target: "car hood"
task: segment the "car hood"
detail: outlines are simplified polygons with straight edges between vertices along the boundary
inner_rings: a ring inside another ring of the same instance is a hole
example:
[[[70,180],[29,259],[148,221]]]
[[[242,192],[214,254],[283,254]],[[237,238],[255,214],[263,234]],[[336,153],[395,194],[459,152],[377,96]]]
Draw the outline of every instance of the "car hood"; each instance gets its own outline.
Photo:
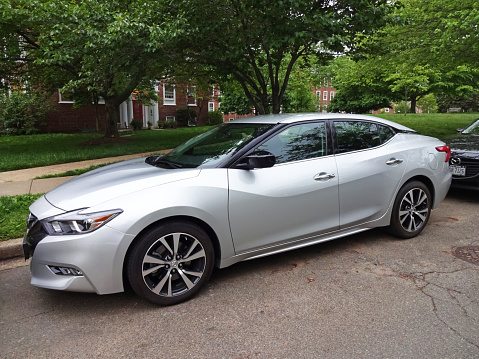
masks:
[[[458,135],[451,139],[446,141],[451,148],[453,155],[459,155],[462,157],[467,157],[473,159],[479,159],[479,136],[473,135],[462,134]]]
[[[168,183],[198,176],[200,169],[165,169],[156,167],[145,163],[145,159],[141,158],[122,162],[103,167],[86,173],[70,180],[48,192],[45,197],[50,204],[62,210],[67,211],[94,206],[114,198],[148,188]]]

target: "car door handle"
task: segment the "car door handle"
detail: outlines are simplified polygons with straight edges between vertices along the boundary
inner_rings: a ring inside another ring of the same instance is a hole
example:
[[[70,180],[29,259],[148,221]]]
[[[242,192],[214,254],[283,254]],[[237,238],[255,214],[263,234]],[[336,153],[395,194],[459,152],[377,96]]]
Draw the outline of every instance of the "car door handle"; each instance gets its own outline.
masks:
[[[313,177],[313,179],[317,181],[328,180],[335,177],[335,174],[328,173],[324,172],[321,172]]]
[[[386,162],[387,165],[394,165],[399,164],[403,162],[403,159],[400,159],[392,158],[387,161]]]

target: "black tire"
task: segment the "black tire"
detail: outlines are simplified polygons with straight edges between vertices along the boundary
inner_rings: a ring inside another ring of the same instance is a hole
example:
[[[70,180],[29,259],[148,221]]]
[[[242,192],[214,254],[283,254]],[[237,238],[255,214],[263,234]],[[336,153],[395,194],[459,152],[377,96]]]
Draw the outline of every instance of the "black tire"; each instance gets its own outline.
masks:
[[[187,300],[194,296],[208,280],[213,270],[215,257],[213,246],[209,237],[202,228],[190,222],[178,221],[169,222],[154,228],[145,233],[134,246],[126,262],[127,277],[132,288],[137,295],[153,303],[160,305],[173,305]]]
[[[401,239],[408,239],[417,236],[425,227],[430,217],[432,201],[430,192],[426,185],[419,181],[413,181],[405,184],[399,191],[395,200],[390,223],[388,229],[391,234]]]

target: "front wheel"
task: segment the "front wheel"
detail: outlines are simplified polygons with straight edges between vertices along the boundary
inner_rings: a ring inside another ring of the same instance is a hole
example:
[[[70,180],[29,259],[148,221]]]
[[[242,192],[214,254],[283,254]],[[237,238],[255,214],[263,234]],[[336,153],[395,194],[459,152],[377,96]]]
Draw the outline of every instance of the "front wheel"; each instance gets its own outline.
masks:
[[[431,196],[429,190],[425,184],[419,181],[411,181],[413,182],[406,183],[399,191],[394,203],[389,231],[398,238],[405,239],[411,238],[417,236],[425,227],[429,219],[431,211]]]
[[[135,245],[127,260],[127,276],[133,290],[141,297],[159,305],[173,305],[187,300],[197,293],[210,277],[214,264],[214,250],[210,238],[202,228],[192,223],[186,222],[171,222],[156,227],[145,233]]]

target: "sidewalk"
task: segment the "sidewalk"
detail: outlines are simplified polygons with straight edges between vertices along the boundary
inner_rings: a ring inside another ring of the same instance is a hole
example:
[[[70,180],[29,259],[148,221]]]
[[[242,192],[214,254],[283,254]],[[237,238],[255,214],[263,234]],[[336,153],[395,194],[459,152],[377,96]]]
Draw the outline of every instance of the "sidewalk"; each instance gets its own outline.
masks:
[[[35,177],[63,173],[71,170],[87,168],[91,166],[121,161],[143,157],[153,154],[160,154],[169,152],[169,150],[160,151],[113,157],[83,161],[20,170],[5,172],[0,172],[0,196],[12,196],[16,195],[45,193],[74,177],[59,177],[43,179],[34,179]],[[11,258],[18,257],[23,255],[22,246],[22,238],[0,241],[0,261]]]

